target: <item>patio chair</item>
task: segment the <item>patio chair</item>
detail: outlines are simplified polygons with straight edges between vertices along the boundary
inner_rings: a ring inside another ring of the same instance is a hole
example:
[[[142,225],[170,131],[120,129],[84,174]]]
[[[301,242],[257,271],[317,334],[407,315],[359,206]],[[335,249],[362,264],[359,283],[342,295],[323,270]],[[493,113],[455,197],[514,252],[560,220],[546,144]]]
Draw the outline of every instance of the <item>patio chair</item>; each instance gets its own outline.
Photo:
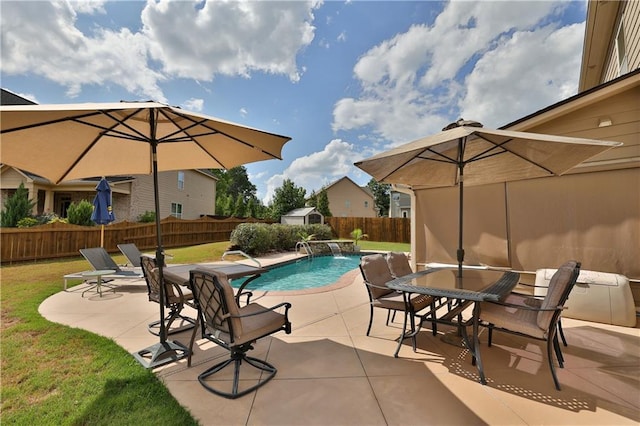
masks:
[[[408,258],[406,254],[402,252],[389,252],[386,257],[389,269],[394,278],[405,276],[410,274],[414,272],[411,267]]]
[[[94,248],[87,248],[79,250],[82,255],[91,265],[96,270],[113,270],[116,272],[108,276],[118,278],[139,279],[144,278],[141,268],[135,268],[128,270],[123,269],[118,265],[104,248],[100,247],[96,247]]]
[[[164,297],[164,301],[160,300],[160,289],[159,276],[156,259],[150,256],[142,255],[140,261],[144,275],[147,284],[149,301],[157,303],[164,303],[164,307],[168,309],[168,313],[164,319],[166,336],[191,329],[196,326],[196,319],[181,314],[185,304],[197,309],[193,299],[193,294],[187,289],[183,290],[179,284],[171,282],[165,278]],[[161,321],[157,320],[148,324],[148,328],[149,332],[155,335],[159,335],[159,329]],[[171,327],[177,319],[181,321],[177,327]]]
[[[134,267],[141,267],[141,263],[140,259],[142,254],[134,243],[129,243],[125,244],[118,244],[117,247],[125,257],[127,260],[128,264]]]
[[[288,314],[291,304],[284,302],[268,308],[255,303],[251,303],[241,308],[237,305],[233,289],[224,273],[211,270],[207,271],[195,269],[190,272],[190,283],[198,306],[199,324],[203,337],[231,352],[229,358],[207,369],[198,376],[198,380],[204,388],[213,393],[227,398],[234,399],[251,392],[266,383],[275,376],[277,369],[267,361],[248,356],[247,352],[252,349],[256,340],[280,331],[290,334],[291,330]],[[233,381],[230,392],[213,387],[206,379],[230,365],[234,366]],[[240,368],[243,363],[260,370],[256,384],[240,390]],[[188,366],[191,366],[192,350],[197,328],[195,328],[191,339]],[[276,312],[284,307],[284,313]]]
[[[435,301],[432,297],[418,294],[411,295],[407,303],[403,294],[390,289],[385,285],[394,278],[389,268],[386,258],[381,254],[365,255],[361,258],[360,269],[369,297],[370,317],[366,335],[369,336],[373,320],[374,308],[387,309],[387,326],[392,312],[400,311],[405,313],[404,325],[394,357],[397,357],[403,340],[407,337],[412,337],[413,350],[416,351],[416,334],[428,314],[432,314],[432,332],[436,336],[435,315]],[[407,318],[411,321],[411,336],[406,335]],[[426,314],[418,315],[418,313],[428,307],[432,308]],[[420,318],[418,330],[415,329],[415,316]]]
[[[556,375],[553,357],[553,351],[555,351],[559,366],[563,369],[563,359],[557,337],[557,325],[566,301],[578,277],[580,269],[580,262],[570,261],[562,265],[551,278],[547,294],[541,302],[533,297],[511,294],[503,301],[497,302],[480,302],[480,321],[488,327],[488,346],[491,346],[493,329],[535,339],[545,341],[547,346],[547,358],[556,389],[561,390],[559,382]]]

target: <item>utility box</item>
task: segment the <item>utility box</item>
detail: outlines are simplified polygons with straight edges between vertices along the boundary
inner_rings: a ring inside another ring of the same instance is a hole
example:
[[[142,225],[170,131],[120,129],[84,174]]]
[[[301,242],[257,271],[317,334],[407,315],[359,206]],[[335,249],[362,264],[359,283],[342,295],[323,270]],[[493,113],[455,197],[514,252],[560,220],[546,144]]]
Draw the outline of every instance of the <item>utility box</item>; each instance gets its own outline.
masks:
[[[636,327],[636,312],[628,278],[623,275],[593,271],[581,270],[576,283],[572,290],[566,303],[567,310],[563,311],[562,316],[570,318],[623,326]],[[538,269],[536,273],[535,286],[535,296],[546,296],[546,289],[537,286],[548,287],[550,279],[557,269]]]

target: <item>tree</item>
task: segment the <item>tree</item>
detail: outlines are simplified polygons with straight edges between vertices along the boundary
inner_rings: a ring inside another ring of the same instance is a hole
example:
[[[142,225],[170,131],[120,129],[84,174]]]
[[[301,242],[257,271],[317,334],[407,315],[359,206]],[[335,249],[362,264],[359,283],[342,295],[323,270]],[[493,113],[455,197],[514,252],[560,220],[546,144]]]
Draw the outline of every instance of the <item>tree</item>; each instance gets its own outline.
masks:
[[[28,190],[25,188],[23,183],[20,183],[14,194],[6,199],[0,220],[0,226],[5,227],[16,227],[18,222],[25,217],[31,217],[32,210],[35,205],[35,201],[28,199]]]
[[[91,226],[96,224],[91,220],[91,216],[93,211],[93,204],[86,200],[82,200],[77,203],[73,202],[68,207],[67,211],[68,223],[85,226]]]
[[[275,189],[274,196],[270,209],[269,216],[275,220],[279,220],[281,216],[294,209],[305,207],[305,200],[306,190],[301,187],[297,187],[291,179],[286,179],[281,187]]]
[[[306,201],[306,205],[310,207],[317,207],[318,203],[318,194],[317,194],[314,189],[311,194]]]
[[[383,217],[388,216],[389,212],[390,204],[390,196],[391,184],[382,184],[378,182],[372,178],[367,185],[373,193],[375,205],[378,212],[378,216]]]
[[[240,218],[245,217],[246,217],[246,206],[242,194],[238,194],[235,201],[234,208],[232,215],[232,216]]]
[[[245,166],[239,166],[228,170],[216,169],[211,170],[212,174],[218,178],[216,185],[216,215],[226,216],[236,215],[236,205],[238,205],[238,197],[242,197],[243,211],[242,217],[252,214],[246,208],[251,199],[256,206],[254,212],[261,210],[257,207],[262,204],[257,198],[256,193],[257,189],[255,185],[250,182],[248,176]]]
[[[326,189],[322,189],[317,197],[317,203],[316,207],[319,213],[320,213],[325,217],[331,217],[332,215],[329,206],[329,202],[327,193]]]

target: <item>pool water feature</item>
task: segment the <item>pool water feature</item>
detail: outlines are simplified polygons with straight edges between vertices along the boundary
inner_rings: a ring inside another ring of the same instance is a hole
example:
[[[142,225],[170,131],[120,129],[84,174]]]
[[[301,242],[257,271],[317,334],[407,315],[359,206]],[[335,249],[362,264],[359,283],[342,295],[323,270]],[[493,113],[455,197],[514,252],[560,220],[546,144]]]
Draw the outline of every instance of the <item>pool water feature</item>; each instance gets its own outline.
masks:
[[[330,256],[316,256],[311,259],[302,259],[295,262],[288,262],[282,265],[277,265],[270,267],[268,272],[249,283],[245,290],[278,291],[284,291],[301,290],[322,287],[334,283],[344,274],[359,267],[361,255],[352,255]],[[231,282],[232,286],[239,287],[244,279],[238,279]]]

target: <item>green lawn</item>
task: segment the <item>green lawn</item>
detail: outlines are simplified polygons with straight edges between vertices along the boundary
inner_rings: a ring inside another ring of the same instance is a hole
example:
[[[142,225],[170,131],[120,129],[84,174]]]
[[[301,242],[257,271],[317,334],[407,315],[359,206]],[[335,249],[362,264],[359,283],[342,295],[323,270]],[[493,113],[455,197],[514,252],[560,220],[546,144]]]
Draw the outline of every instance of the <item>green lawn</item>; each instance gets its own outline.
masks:
[[[63,275],[87,269],[86,260],[80,258],[2,266],[0,270],[1,335],[0,344],[2,385],[0,393],[1,401],[2,425],[37,425],[84,425],[197,424],[188,412],[180,406],[151,371],[145,369],[126,351],[110,339],[81,330],[49,322],[39,315],[38,307],[47,297],[62,290]],[[173,257],[169,263],[194,263],[218,260],[230,244],[223,242],[184,248],[167,250]],[[361,241],[362,250],[409,251],[409,244],[383,243]],[[124,256],[113,256],[117,263],[125,263]]]

